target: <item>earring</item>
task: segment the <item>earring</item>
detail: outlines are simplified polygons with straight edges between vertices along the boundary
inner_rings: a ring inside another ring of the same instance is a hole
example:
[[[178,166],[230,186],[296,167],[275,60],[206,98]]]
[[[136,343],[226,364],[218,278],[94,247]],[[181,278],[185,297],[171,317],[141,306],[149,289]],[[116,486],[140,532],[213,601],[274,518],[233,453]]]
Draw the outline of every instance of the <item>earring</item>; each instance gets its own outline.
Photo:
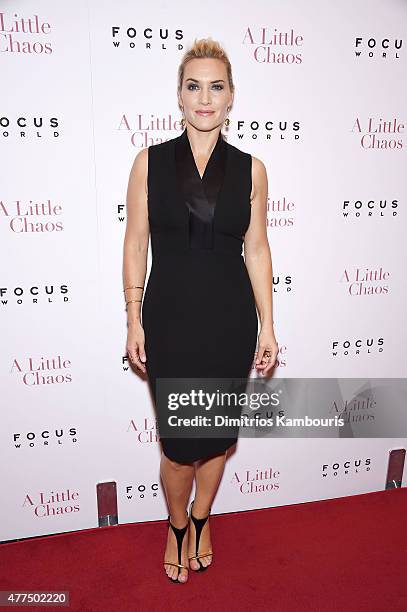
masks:
[[[181,125],[184,129],[185,128],[186,122],[184,115],[181,119]],[[184,111],[183,107],[182,110],[181,108],[182,112]]]
[[[229,126],[230,124],[230,120],[227,116],[224,121],[225,126]],[[227,110],[229,113],[230,108],[228,106]]]

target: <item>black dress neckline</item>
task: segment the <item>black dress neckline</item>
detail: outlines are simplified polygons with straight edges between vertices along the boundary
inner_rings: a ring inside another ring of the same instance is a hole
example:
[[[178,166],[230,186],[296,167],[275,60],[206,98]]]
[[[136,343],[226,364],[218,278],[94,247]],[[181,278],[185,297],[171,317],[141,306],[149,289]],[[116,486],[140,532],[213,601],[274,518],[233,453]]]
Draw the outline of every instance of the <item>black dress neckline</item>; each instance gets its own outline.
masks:
[[[215,146],[208,160],[203,176],[200,176],[193,154],[186,128],[181,135],[174,140],[174,152],[177,187],[188,215],[188,238],[190,246],[201,244],[205,248],[214,248],[214,227],[227,171],[227,145],[220,132]]]

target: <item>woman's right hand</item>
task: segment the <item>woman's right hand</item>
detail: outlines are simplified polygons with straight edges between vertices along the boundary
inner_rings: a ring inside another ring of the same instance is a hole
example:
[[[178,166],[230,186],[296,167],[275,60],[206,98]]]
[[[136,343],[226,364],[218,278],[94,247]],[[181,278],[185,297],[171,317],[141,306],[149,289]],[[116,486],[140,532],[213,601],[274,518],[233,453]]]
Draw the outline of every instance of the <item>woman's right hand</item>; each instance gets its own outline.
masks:
[[[132,363],[140,370],[145,373],[146,371],[146,366],[142,363],[146,361],[145,346],[145,337],[143,328],[140,321],[137,322],[128,327],[128,331],[126,349]]]

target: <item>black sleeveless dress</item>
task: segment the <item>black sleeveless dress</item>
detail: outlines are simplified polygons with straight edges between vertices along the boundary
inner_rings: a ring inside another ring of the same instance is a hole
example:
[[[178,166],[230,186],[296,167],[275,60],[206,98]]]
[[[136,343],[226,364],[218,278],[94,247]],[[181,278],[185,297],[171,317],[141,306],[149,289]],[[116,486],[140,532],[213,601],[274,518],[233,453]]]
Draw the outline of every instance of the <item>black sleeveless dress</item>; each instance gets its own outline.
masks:
[[[146,367],[150,387],[155,403],[158,430],[164,454],[169,458],[180,463],[191,462],[223,452],[237,441],[238,429],[232,437],[230,428],[226,437],[210,436],[210,429],[205,428],[205,436],[195,438],[191,427],[178,438],[175,433],[163,435],[164,429],[168,434],[168,408],[157,401],[156,384],[159,380],[209,377],[220,378],[245,378],[249,376],[257,344],[258,322],[253,290],[242,253],[243,237],[249,225],[251,210],[251,156],[225,141],[221,132],[201,178],[196,166],[186,129],[180,136],[159,144],[150,146],[148,150],[148,211],[151,239],[152,265],[143,300],[141,316],[145,335]],[[240,415],[241,408],[236,406],[235,414]]]

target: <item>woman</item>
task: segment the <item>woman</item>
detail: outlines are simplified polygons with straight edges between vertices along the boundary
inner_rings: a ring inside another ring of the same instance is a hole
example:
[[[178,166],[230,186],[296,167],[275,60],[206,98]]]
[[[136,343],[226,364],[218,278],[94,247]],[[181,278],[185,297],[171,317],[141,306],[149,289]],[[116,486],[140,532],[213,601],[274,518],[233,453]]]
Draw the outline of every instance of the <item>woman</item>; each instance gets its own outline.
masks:
[[[124,287],[128,319],[127,353],[139,370],[147,374],[157,413],[158,429],[163,450],[160,470],[169,509],[167,542],[164,558],[165,571],[173,582],[187,582],[189,569],[202,570],[210,565],[213,554],[208,520],[212,503],[224,469],[227,451],[238,437],[202,437],[162,435],[168,415],[158,401],[156,384],[163,378],[170,379],[248,377],[257,344],[257,308],[261,324],[256,365],[259,372],[269,374],[276,361],[278,348],[273,329],[272,312],[272,264],[266,229],[267,176],[263,162],[226,142],[221,133],[223,124],[229,125],[228,113],[233,103],[234,90],[230,62],[218,42],[202,38],[185,53],[178,74],[178,98],[184,130],[180,136],[140,151],[134,161],[130,174],[127,197],[127,224],[124,245]],[[152,266],[142,306],[149,238],[151,232]],[[196,492],[188,521],[187,504],[195,477]]]

